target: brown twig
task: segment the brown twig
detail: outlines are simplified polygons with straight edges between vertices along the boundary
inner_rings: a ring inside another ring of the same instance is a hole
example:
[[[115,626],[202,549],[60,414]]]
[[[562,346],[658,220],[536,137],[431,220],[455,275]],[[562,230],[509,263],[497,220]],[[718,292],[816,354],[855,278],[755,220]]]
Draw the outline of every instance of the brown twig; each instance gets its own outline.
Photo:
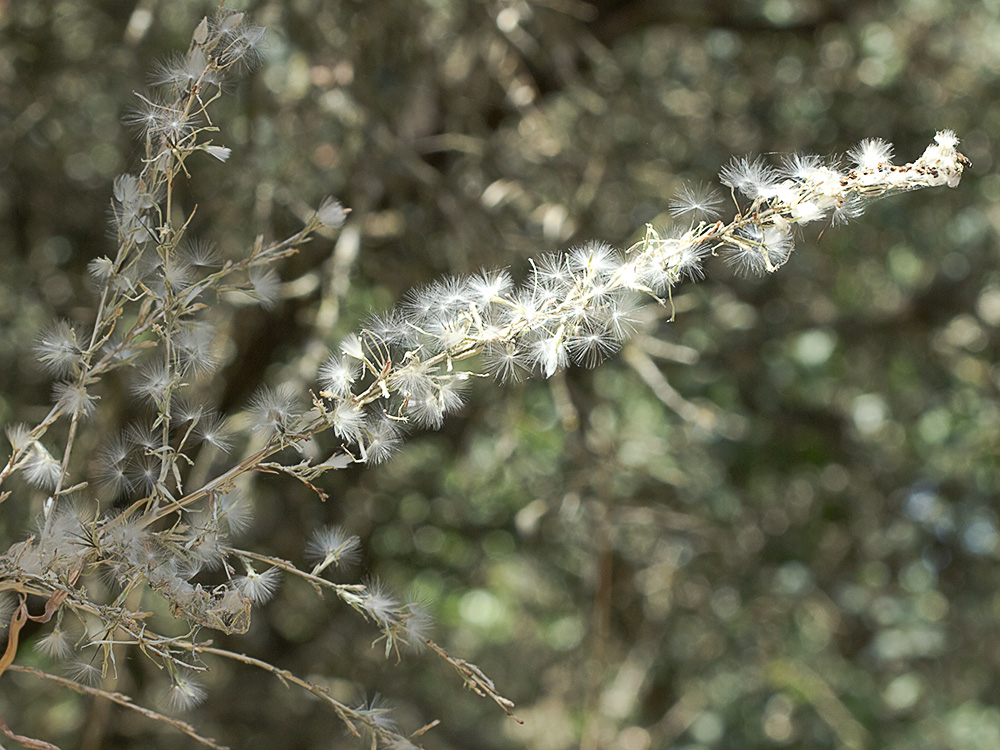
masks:
[[[50,674],[36,668],[20,665],[10,665],[9,670],[32,675],[38,678],[48,680],[81,694],[95,696],[112,702],[136,712],[149,719],[162,722],[193,738],[201,744],[214,750],[230,750],[226,746],[220,745],[214,740],[198,733],[192,725],[133,703],[130,697],[121,693],[107,691],[84,685],[69,679]],[[22,742],[25,747],[36,748],[43,750],[59,750],[56,746],[36,740],[31,741],[39,744],[30,745]],[[22,740],[9,733],[5,723],[1,728],[13,739]]]
[[[520,724],[525,723],[513,713],[514,702],[504,697],[497,691],[493,682],[479,667],[462,659],[452,657],[439,645],[429,639],[425,641],[426,645],[434,651],[453,667],[462,677],[466,687],[482,697],[489,697],[503,709],[506,714]]]

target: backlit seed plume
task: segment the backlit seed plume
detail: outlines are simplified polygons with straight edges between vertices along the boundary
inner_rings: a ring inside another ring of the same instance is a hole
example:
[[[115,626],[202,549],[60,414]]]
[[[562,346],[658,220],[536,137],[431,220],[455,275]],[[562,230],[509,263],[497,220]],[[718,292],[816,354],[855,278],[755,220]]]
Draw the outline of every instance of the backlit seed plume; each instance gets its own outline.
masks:
[[[405,302],[385,315],[374,316],[360,332],[347,337],[320,370],[320,396],[316,401],[321,417],[348,446],[356,461],[382,460],[396,443],[383,437],[397,434],[407,423],[436,429],[462,402],[462,388],[472,375],[463,362],[482,354],[482,369],[500,380],[515,379],[533,370],[547,378],[570,363],[591,367],[616,351],[633,332],[633,316],[643,295],[665,301],[680,281],[701,278],[704,257],[720,255],[742,273],[772,273],[788,260],[794,248],[794,225],[825,221],[836,225],[860,215],[867,200],[893,193],[934,186],[957,186],[969,161],[955,149],[959,141],[952,131],[939,131],[918,160],[900,165],[891,164],[892,145],[880,139],[866,139],[848,153],[854,168],[845,171],[816,156],[794,155],[775,167],[758,158],[736,158],[719,174],[724,185],[745,199],[730,222],[703,220],[680,231],[661,231],[648,224],[643,238],[622,252],[602,243],[589,243],[562,255],[548,255],[534,261],[526,280],[516,288],[505,271],[441,280],[410,294]],[[706,189],[684,189],[671,205],[671,214],[711,216],[718,203]]]

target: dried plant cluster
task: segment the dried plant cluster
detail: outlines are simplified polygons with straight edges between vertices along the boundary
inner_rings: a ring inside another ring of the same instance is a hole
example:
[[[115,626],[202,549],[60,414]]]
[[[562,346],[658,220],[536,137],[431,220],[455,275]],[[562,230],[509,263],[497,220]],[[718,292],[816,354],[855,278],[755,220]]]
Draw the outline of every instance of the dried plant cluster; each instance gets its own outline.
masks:
[[[332,593],[375,625],[388,654],[402,645],[428,646],[461,674],[468,688],[512,708],[476,666],[450,656],[427,638],[428,616],[415,604],[400,600],[376,583],[337,584],[324,575],[357,554],[360,539],[341,528],[322,528],[302,544],[304,563],[294,563],[233,545],[252,520],[236,482],[254,471],[282,471],[312,486],[321,473],[357,462],[378,463],[391,456],[410,427],[435,428],[462,403],[464,389],[474,375],[509,381],[536,372],[547,377],[571,363],[590,367],[615,352],[632,333],[636,309],[646,299],[669,305],[672,289],[686,279],[700,279],[704,258],[717,254],[747,273],[773,272],[790,258],[797,225],[820,222],[838,224],[858,216],[869,199],[921,187],[956,186],[967,164],[951,131],[941,131],[917,161],[895,166],[888,143],[869,139],[848,153],[849,169],[815,156],[793,156],[775,168],[758,159],[734,159],[720,175],[732,192],[734,219],[718,221],[723,201],[712,191],[686,188],[670,207],[683,224],[673,232],[647,226],[643,238],[622,252],[600,241],[537,259],[519,286],[505,270],[443,280],[414,292],[394,310],[373,317],[321,365],[313,395],[279,384],[256,395],[246,407],[243,431],[199,399],[193,383],[212,371],[217,337],[207,313],[237,293],[267,304],[277,291],[274,263],[293,253],[319,229],[339,229],[348,213],[336,200],[327,199],[295,235],[266,245],[260,238],[242,260],[222,260],[212,247],[188,235],[193,212],[184,212],[176,191],[201,152],[225,163],[230,155],[209,112],[229,74],[256,64],[264,31],[237,13],[223,13],[198,25],[188,51],[158,67],[156,87],[126,119],[140,132],[145,149],[141,170],[115,180],[111,220],[117,240],[116,252],[89,265],[100,292],[89,329],[59,321],[39,335],[37,357],[55,379],[52,408],[38,424],[8,426],[11,454],[0,472],[0,502],[42,502],[37,528],[0,556],[0,606],[6,639],[0,671],[15,670],[111,701],[178,728],[206,746],[219,746],[187,723],[101,687],[127,650],[138,651],[162,669],[164,702],[171,711],[192,707],[206,696],[200,676],[219,657],[256,666],[315,695],[372,746],[413,747],[419,734],[401,735],[384,704],[372,700],[353,707],[332,698],[324,688],[264,661],[212,646],[206,632],[245,633],[253,607],[267,602],[285,574]],[[80,431],[100,407],[102,382],[111,372],[130,369],[134,394],[149,414],[90,457],[77,450]],[[18,663],[21,632],[29,619],[48,628],[34,647],[64,667],[60,676]],[[158,597],[188,630],[186,637],[168,636],[151,612]],[[309,442],[329,429],[343,445],[324,461],[309,460]],[[203,456],[231,454],[238,443],[251,446],[223,472],[205,477]],[[34,748],[51,746],[19,735],[0,720],[5,735]],[[101,467],[100,482],[82,478],[94,463]]]

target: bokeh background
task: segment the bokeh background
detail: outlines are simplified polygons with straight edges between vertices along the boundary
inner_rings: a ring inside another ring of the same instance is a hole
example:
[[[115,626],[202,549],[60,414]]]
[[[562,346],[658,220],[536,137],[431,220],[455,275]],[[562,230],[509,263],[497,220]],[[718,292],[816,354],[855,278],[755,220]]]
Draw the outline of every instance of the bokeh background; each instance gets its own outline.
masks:
[[[771,277],[746,279],[711,259],[706,281],[679,289],[675,312],[650,306],[631,347],[601,367],[508,386],[476,381],[464,410],[437,433],[416,433],[385,466],[348,468],[325,481],[326,504],[289,479],[261,478],[253,494],[256,522],[243,545],[297,560],[312,528],[338,522],[363,538],[363,560],[342,579],[378,578],[398,592],[422,598],[436,619],[435,641],[482,668],[515,704],[523,726],[466,690],[444,662],[426,651],[385,659],[373,628],[351,611],[291,581],[257,615],[250,634],[218,642],[322,681],[347,702],[384,697],[405,733],[440,719],[420,742],[437,749],[843,748],[989,750],[1000,746],[1000,655],[998,573],[1000,265],[994,138],[1000,130],[1000,4],[993,0],[658,2],[654,0],[264,0],[239,5],[270,30],[263,65],[229,89],[215,112],[230,163],[196,163],[184,199],[199,210],[192,230],[230,254],[247,249],[257,233],[280,238],[329,193],[353,209],[343,235],[320,238],[280,268],[284,297],[273,309],[235,308],[214,395],[225,412],[237,412],[257,385],[298,378],[368,315],[440,276],[506,266],[519,276],[530,257],[595,238],[627,246],[648,222],[666,225],[668,199],[684,184],[711,182],[731,155],[779,152],[841,153],[866,136],[893,141],[900,161],[915,159],[939,128],[954,128],[975,166],[957,190],[930,190],[881,200],[847,227],[804,230],[792,260]],[[0,422],[30,421],[45,412],[51,387],[30,353],[33,337],[54,316],[87,322],[96,298],[85,274],[87,261],[109,252],[107,217],[113,177],[135,168],[140,146],[122,121],[158,60],[185,47],[207,4],[187,1],[5,0],[0,15]],[[268,675],[217,663],[206,703],[182,717],[231,747],[330,748],[356,745],[333,714]],[[195,747],[170,729],[18,675],[0,681],[0,714],[16,729],[72,748]],[[3,547],[24,535],[37,508],[8,501],[0,518]],[[137,654],[114,687],[150,703],[155,685]],[[110,421],[130,409],[126,387],[100,394]],[[46,665],[26,647],[24,662]]]

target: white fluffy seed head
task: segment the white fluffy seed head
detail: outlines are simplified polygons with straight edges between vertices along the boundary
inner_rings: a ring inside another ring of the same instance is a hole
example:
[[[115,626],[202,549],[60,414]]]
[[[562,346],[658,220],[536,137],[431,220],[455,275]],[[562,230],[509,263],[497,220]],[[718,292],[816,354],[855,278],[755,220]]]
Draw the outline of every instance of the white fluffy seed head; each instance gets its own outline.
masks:
[[[24,477],[30,484],[45,490],[50,490],[56,485],[61,475],[62,469],[61,463],[39,442],[34,442],[31,446],[28,456],[23,466]]]
[[[525,377],[530,370],[530,360],[527,354],[515,344],[511,342],[494,342],[486,348],[483,356],[484,366],[487,372],[501,382],[519,381]]]
[[[953,130],[948,129],[946,130],[942,130],[937,132],[934,139],[937,144],[943,148],[948,149],[955,149],[959,143],[959,139]]]
[[[561,334],[554,334],[540,338],[531,344],[531,355],[534,362],[540,369],[544,377],[549,378],[560,368],[566,365],[568,354],[565,340]]]
[[[276,591],[281,578],[281,571],[277,568],[273,567],[259,573],[249,564],[247,564],[247,574],[234,579],[234,583],[240,592],[248,599],[258,604],[264,603],[271,599]]]
[[[35,643],[35,650],[53,660],[61,661],[68,658],[73,653],[74,639],[71,633],[61,627],[57,624],[50,632],[38,639]],[[9,616],[5,619],[9,620]]]
[[[721,198],[715,190],[709,186],[703,184],[682,186],[669,204],[669,211],[671,215],[677,217],[688,216],[696,221],[708,218],[716,218],[719,214],[719,208],[722,202]]]
[[[37,358],[47,371],[56,376],[62,376],[74,373],[82,355],[78,333],[72,325],[65,321],[60,320],[46,328],[39,336],[35,343],[35,350]]]
[[[331,564],[338,565],[345,565],[353,563],[360,554],[360,538],[350,533],[341,526],[325,526],[313,532],[306,547],[306,555],[320,566],[324,568]]]
[[[594,367],[607,357],[617,351],[620,345],[615,336],[607,330],[592,329],[590,330],[582,330],[568,339],[567,346],[569,355],[574,362],[585,367]]]
[[[778,176],[774,169],[767,165],[761,157],[754,158],[744,157],[733,159],[720,173],[720,178],[723,184],[736,190],[752,200],[767,197],[779,182]]]
[[[327,197],[322,201],[317,212],[317,218],[321,224],[329,228],[337,228],[341,227],[346,219],[347,211],[339,201],[331,197]]]
[[[509,273],[505,269],[496,271],[484,271],[471,277],[469,283],[472,301],[479,305],[486,305],[496,299],[508,294],[513,287],[513,283]]]
[[[406,417],[421,427],[438,430],[442,425],[444,418],[444,409],[436,393],[431,391],[414,394],[407,402]]]
[[[336,397],[342,398],[349,394],[360,370],[358,361],[345,356],[331,355],[320,368],[319,375],[321,388]]]
[[[803,182],[809,179],[813,175],[823,166],[820,157],[815,155],[793,154],[782,157],[782,174],[796,182]]]
[[[163,697],[163,701],[172,711],[186,711],[202,703],[207,695],[205,688],[193,677],[189,675],[175,674]]]
[[[334,408],[330,417],[334,430],[338,437],[348,442],[356,442],[362,434],[365,422],[365,417],[361,406],[352,400],[341,400]]]
[[[87,391],[86,387],[76,382],[59,382],[53,385],[53,400],[66,413],[82,417],[89,416],[94,412],[96,397]]]
[[[617,253],[612,246],[604,242],[590,241],[579,247],[572,249],[569,253],[568,261],[571,270],[576,273],[584,275],[590,278],[603,278],[613,272],[621,263]]]
[[[297,394],[291,386],[283,386],[278,388],[264,387],[258,390],[251,398],[248,411],[253,429],[262,434],[269,436],[276,433],[289,432],[299,415],[297,404]]]
[[[880,138],[870,138],[862,141],[848,152],[848,156],[859,170],[875,170],[890,163],[893,155],[893,148],[892,144]]]

